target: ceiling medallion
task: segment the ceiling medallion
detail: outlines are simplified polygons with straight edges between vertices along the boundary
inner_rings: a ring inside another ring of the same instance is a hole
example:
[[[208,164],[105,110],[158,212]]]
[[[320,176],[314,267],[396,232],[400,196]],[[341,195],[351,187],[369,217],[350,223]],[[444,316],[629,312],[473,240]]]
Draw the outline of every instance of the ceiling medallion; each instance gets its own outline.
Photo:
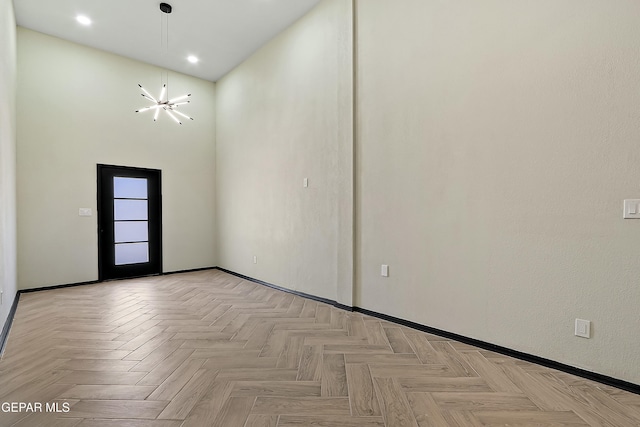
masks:
[[[179,124],[183,123],[176,115],[192,120],[192,118],[177,110],[178,107],[189,103],[190,101],[186,99],[192,95],[188,94],[171,99],[168,99],[168,92],[167,83],[163,83],[160,95],[156,100],[142,85],[138,84],[139,88],[143,91],[142,96],[153,103],[153,104],[135,111],[138,113],[151,110],[155,110],[153,121],[157,121],[160,111],[163,110],[174,120]],[[164,13],[168,15],[172,12],[172,5],[165,3],[160,3],[160,10]],[[168,17],[167,15],[166,31],[167,42],[166,44],[168,49]],[[161,45],[163,40],[161,28]]]

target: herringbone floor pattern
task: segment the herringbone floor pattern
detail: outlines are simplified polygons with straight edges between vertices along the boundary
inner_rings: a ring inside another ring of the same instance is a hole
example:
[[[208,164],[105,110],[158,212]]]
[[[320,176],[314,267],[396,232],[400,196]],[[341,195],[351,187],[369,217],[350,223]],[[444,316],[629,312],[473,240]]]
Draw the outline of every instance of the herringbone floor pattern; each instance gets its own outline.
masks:
[[[395,426],[640,426],[640,396],[635,395],[525,362],[267,288],[215,270],[201,272],[105,283],[22,295],[4,357],[0,363],[0,402],[43,402],[43,412],[0,412],[0,426],[95,427],[259,427],[328,426],[362,427]],[[45,402],[71,405],[68,412],[45,412]]]

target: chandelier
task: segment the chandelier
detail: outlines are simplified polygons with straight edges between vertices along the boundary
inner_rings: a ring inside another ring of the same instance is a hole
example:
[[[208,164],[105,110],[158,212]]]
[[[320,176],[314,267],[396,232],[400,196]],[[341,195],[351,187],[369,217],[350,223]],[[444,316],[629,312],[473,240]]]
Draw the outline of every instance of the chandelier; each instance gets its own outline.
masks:
[[[155,110],[153,121],[157,121],[160,111],[163,110],[175,121],[180,124],[182,123],[176,114],[192,121],[194,119],[177,110],[178,106],[187,104],[191,101],[185,99],[191,96],[191,94],[187,94],[173,99],[168,99],[167,89],[167,85],[163,84],[160,95],[158,99],[154,98],[142,85],[138,84],[139,88],[143,91],[142,96],[153,103],[151,106],[145,107],[135,111],[138,112],[142,112],[150,110]]]
[[[194,119],[179,111],[178,112],[178,107],[189,103],[190,101],[186,99],[192,95],[190,94],[183,95],[169,100],[168,95],[168,75],[167,77],[167,83],[163,83],[160,95],[157,99],[150,94],[141,84],[138,84],[139,88],[143,91],[142,96],[149,101],[152,102],[152,105],[136,110],[136,113],[141,113],[146,111],[155,110],[153,120],[157,121],[160,111],[163,110],[175,121],[179,124],[183,124],[178,116],[191,120]],[[172,11],[172,5],[165,3],[160,3],[160,11],[167,15],[166,26],[166,45],[168,50],[168,16]],[[162,36],[162,27],[161,30],[161,45],[164,39]]]

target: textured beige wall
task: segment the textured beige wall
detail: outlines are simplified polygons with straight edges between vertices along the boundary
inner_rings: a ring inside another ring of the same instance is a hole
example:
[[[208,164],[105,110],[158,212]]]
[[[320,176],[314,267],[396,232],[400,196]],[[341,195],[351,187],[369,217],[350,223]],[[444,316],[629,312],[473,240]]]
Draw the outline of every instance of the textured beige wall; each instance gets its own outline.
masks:
[[[634,0],[455,1],[404,0],[390,3],[386,0],[359,1],[359,125],[357,187],[357,276],[356,305],[640,384],[640,315],[640,265],[637,248],[640,237],[640,221],[622,220],[622,200],[640,197],[640,25],[640,3]],[[593,339],[583,339],[573,336],[574,318],[592,320]],[[380,277],[380,264],[390,264],[390,278]]]
[[[16,294],[16,196],[15,192],[16,176],[16,107],[15,96],[17,68],[16,49],[16,26],[12,0],[0,0],[0,290],[3,294],[0,304],[0,332],[4,324]]]
[[[356,286],[355,305],[519,350],[640,384],[640,343],[637,339],[640,265],[634,252],[640,238],[640,221],[621,220],[622,198],[640,198],[640,154],[640,91],[637,83],[640,4],[629,0],[610,2],[600,0],[449,2],[428,0],[358,0],[358,138],[356,142]],[[18,130],[20,281],[22,288],[96,279],[95,218],[77,218],[77,207],[95,207],[95,162],[162,168],[165,187],[165,271],[216,264],[276,284],[350,304],[351,300],[352,164],[350,0],[327,0],[225,77],[217,86],[217,171],[214,178],[213,124],[198,117],[214,117],[212,84],[172,73],[174,85],[194,92],[193,114],[197,121],[178,128],[166,122],[154,125],[128,112],[140,106],[134,87],[159,69],[20,29],[20,93]],[[586,340],[572,336],[575,317],[593,320],[593,339]],[[217,238],[213,238],[214,198],[211,182],[217,185]],[[382,263],[390,264],[390,278],[379,276]],[[209,100],[197,107],[195,93]],[[309,178],[310,188],[302,188],[302,178]]]
[[[215,178],[215,85],[210,82],[169,72],[169,88],[174,95],[190,92],[194,94],[187,111],[196,119],[180,126],[163,115],[155,124],[150,112],[144,115],[133,112],[146,104],[139,94],[138,82],[153,92],[159,91],[162,69],[20,28],[18,32],[18,209],[18,277],[20,289],[94,280],[98,278],[97,264],[96,167],[97,163],[161,169],[163,192],[163,269],[169,271],[214,266]],[[79,207],[92,207],[94,217],[78,217]]]
[[[351,112],[351,2],[347,0],[326,0],[217,83],[217,226],[219,266],[281,286],[351,304],[352,288],[352,189],[349,185],[352,175]],[[303,188],[304,177],[309,179],[309,188]],[[257,256],[257,264],[253,263],[253,255]]]

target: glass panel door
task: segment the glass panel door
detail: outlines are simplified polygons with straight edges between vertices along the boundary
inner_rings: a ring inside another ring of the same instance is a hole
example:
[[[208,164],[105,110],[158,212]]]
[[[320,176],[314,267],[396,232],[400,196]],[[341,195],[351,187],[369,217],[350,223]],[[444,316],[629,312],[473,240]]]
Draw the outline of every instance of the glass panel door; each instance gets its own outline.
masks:
[[[160,171],[156,170],[104,165],[98,165],[99,268],[100,272],[100,280],[156,274],[161,273],[161,212]]]
[[[115,265],[120,265],[144,263],[149,262],[148,229],[148,180],[144,178],[113,177],[114,223]]]

